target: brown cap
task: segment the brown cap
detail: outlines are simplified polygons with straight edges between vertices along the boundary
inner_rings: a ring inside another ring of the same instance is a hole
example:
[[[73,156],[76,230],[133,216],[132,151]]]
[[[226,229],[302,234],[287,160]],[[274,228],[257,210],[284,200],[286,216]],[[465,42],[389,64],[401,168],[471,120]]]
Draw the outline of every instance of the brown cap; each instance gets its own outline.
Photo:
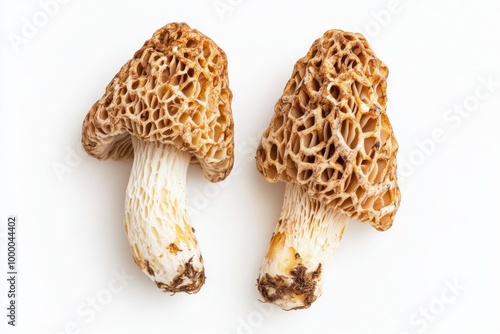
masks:
[[[226,54],[211,39],[184,23],[171,23],[157,31],[123,67],[108,85],[102,98],[95,103],[83,122],[82,143],[88,153],[98,159],[129,159],[133,157],[133,149],[130,134],[146,142],[159,142],[173,145],[180,150],[189,152],[193,155],[192,162],[200,164],[206,178],[214,182],[224,179],[229,174],[234,162],[233,122],[231,110],[232,93],[229,89]]]
[[[338,30],[329,30],[319,39],[314,42],[306,56],[296,63],[292,75],[275,107],[275,114],[262,138],[257,154],[257,168],[268,181],[296,182],[305,188],[311,197],[326,203],[353,219],[368,223],[378,230],[386,230],[391,226],[400,202],[400,192],[397,184],[396,167],[396,156],[398,145],[386,112],[386,80],[389,70],[375,55],[365,38],[360,34],[349,33]]]

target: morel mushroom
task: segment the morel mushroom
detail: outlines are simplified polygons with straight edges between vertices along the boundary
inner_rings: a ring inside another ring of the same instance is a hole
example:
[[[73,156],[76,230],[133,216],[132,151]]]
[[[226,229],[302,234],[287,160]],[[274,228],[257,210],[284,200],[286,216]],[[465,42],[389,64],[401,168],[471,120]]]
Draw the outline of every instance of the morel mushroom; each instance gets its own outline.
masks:
[[[363,35],[334,30],[330,30],[313,43],[308,53],[295,64],[292,75],[275,107],[275,113],[268,128],[263,135],[257,151],[257,168],[268,182],[287,181],[281,216],[275,229],[257,281],[259,290],[265,301],[273,303],[285,310],[307,308],[321,295],[323,276],[329,265],[332,254],[338,245],[349,220],[353,219],[370,224],[378,230],[386,230],[391,226],[400,203],[400,192],[397,184],[396,169],[396,156],[398,145],[386,112],[386,80],[389,69],[376,57]]]
[[[124,66],[108,85],[102,98],[95,103],[83,122],[82,145],[90,155],[98,159],[134,159],[125,199],[125,230],[130,243],[133,258],[137,264],[163,291],[172,293],[181,292],[196,293],[205,282],[203,259],[187,211],[186,173],[190,163],[199,163],[207,180],[214,182],[222,181],[230,172],[234,162],[233,123],[231,111],[232,94],[228,85],[227,62],[225,53],[211,39],[184,23],[171,23],[158,30]]]

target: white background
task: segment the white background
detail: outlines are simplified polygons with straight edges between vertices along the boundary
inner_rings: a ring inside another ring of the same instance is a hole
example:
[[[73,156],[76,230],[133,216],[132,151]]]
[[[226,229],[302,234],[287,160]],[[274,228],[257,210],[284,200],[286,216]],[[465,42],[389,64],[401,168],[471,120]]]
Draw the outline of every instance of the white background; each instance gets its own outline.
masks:
[[[267,0],[141,1],[60,0],[48,16],[42,5],[50,1],[1,1],[0,6],[0,74],[1,234],[0,333],[8,333],[376,333],[500,333],[499,243],[498,178],[500,131],[500,2],[483,0],[271,1]],[[400,145],[399,162],[402,204],[391,230],[381,233],[364,224],[352,222],[346,232],[324,286],[323,295],[307,310],[287,312],[260,303],[255,279],[281,208],[284,184],[267,184],[255,168],[255,148],[297,59],[305,55],[312,42],[331,27],[364,33],[379,58],[391,69],[388,82],[388,113]],[[154,31],[171,21],[184,21],[213,39],[228,55],[235,127],[236,164],[229,179],[215,186],[204,179],[198,169],[192,167],[187,176],[191,217],[205,260],[207,283],[197,295],[171,295],[161,293],[133,262],[123,229],[124,193],[132,163],[94,160],[80,149],[81,122],[92,104],[103,94],[104,88],[118,70]],[[6,326],[6,221],[11,214],[18,215],[18,327]],[[25,31],[28,24],[38,24],[37,30]],[[119,272],[124,282],[114,281]]]

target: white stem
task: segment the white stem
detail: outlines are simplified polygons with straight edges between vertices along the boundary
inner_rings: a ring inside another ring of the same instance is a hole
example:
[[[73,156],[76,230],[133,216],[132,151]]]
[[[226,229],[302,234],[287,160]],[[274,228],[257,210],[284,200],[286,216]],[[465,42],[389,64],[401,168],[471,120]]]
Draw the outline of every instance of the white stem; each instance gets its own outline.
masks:
[[[286,185],[285,195],[281,215],[272,237],[267,254],[261,266],[258,281],[258,288],[265,301],[275,304],[285,310],[308,308],[321,294],[324,274],[328,271],[334,251],[339,244],[349,220],[347,216],[338,213],[323,203],[310,198],[300,185],[291,182]]]
[[[134,161],[126,193],[125,206],[125,228],[131,247],[133,257],[138,266],[154,281],[161,290],[168,292],[182,292],[193,293],[199,291],[205,280],[203,261],[197,240],[194,234],[194,229],[190,226],[187,208],[186,174],[191,159],[189,154],[179,150],[172,146],[158,143],[146,143],[132,136],[132,141],[134,149]]]

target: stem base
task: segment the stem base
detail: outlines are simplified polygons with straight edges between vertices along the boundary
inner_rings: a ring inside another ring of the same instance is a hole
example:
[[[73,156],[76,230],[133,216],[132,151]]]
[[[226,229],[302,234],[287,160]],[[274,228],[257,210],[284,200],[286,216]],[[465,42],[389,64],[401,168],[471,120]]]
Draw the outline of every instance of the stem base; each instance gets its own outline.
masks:
[[[324,273],[329,269],[332,255],[339,244],[349,220],[347,216],[338,213],[321,202],[310,198],[300,185],[293,183],[287,183],[284,200],[280,218],[274,232],[265,258],[261,266],[258,281],[258,288],[265,301],[275,304],[285,310],[289,310],[307,308],[321,295]]]

